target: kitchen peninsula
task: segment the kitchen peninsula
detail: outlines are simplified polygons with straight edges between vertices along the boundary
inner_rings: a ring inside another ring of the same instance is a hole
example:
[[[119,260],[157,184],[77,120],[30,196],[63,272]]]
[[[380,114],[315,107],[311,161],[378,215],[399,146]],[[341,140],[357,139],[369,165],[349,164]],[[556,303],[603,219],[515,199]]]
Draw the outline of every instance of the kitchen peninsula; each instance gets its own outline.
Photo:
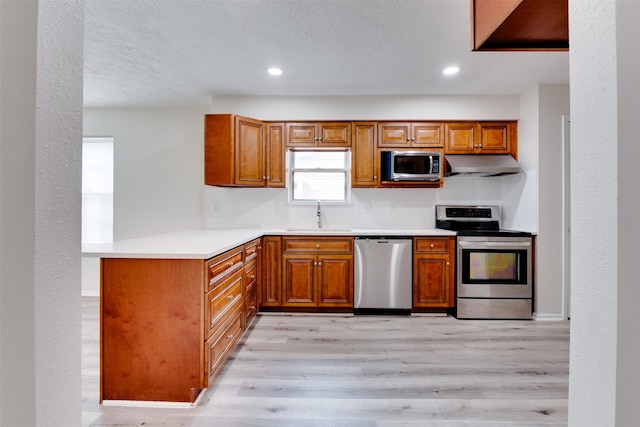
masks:
[[[453,242],[454,232],[437,229],[359,229],[345,230],[315,229],[296,230],[278,229],[200,229],[144,237],[84,248],[84,257],[99,257],[101,261],[101,359],[100,374],[101,378],[100,401],[112,403],[127,401],[144,402],[170,402],[181,405],[192,405],[216,376],[257,313],[265,297],[261,277],[267,265],[261,261],[272,255],[278,264],[284,257],[280,251],[263,250],[263,240],[308,237],[297,241],[313,241],[352,240],[354,236],[372,236],[389,235],[438,238]],[[351,294],[345,307],[353,302]],[[442,277],[448,277],[449,266]]]

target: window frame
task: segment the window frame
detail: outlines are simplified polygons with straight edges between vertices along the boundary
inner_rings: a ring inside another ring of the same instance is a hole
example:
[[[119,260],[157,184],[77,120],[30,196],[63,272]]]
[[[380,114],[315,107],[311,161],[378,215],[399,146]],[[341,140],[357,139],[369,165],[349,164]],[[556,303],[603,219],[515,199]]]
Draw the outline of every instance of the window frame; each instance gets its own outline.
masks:
[[[287,160],[287,181],[288,203],[294,205],[303,205],[316,204],[318,201],[325,205],[331,204],[340,205],[348,205],[352,202],[350,201],[351,193],[351,150],[347,147],[319,148],[315,147],[311,148],[306,147],[302,148],[292,147],[287,149],[286,162]],[[294,175],[295,172],[317,172],[318,170],[329,172],[344,172],[345,176],[345,183],[344,192],[345,196],[344,200],[314,199],[310,199],[298,200],[294,199],[294,190],[295,186]],[[294,168],[293,152],[340,152],[345,153],[344,168]]]

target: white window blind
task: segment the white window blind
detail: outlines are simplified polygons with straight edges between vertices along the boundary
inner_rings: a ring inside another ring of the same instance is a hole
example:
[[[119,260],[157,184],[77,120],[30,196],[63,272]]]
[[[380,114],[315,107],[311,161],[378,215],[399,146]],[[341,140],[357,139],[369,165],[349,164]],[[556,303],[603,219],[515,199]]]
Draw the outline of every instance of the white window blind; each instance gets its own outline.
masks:
[[[94,244],[105,243],[113,241],[113,185],[114,179],[113,172],[114,168],[113,143],[113,138],[84,137],[83,142],[82,185],[82,244]]]

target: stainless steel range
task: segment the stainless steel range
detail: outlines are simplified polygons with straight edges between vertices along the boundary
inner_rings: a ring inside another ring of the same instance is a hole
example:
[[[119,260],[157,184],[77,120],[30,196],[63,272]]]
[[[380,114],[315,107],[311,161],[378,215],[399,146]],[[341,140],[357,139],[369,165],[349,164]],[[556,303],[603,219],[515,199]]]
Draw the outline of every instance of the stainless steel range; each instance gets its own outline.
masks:
[[[500,206],[465,206],[437,205],[436,210],[436,227],[457,232],[456,307],[456,317],[463,319],[531,319],[533,308],[533,271],[532,233],[500,229]]]

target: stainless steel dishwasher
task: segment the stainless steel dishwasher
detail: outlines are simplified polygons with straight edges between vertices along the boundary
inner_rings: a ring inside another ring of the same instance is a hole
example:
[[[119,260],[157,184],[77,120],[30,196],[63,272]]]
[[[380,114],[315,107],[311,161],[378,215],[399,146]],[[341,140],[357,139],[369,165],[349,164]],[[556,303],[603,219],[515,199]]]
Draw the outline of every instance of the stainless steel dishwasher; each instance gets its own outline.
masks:
[[[399,237],[366,236],[368,237],[355,237],[354,309],[355,313],[409,313],[412,306],[412,239],[405,236]]]

